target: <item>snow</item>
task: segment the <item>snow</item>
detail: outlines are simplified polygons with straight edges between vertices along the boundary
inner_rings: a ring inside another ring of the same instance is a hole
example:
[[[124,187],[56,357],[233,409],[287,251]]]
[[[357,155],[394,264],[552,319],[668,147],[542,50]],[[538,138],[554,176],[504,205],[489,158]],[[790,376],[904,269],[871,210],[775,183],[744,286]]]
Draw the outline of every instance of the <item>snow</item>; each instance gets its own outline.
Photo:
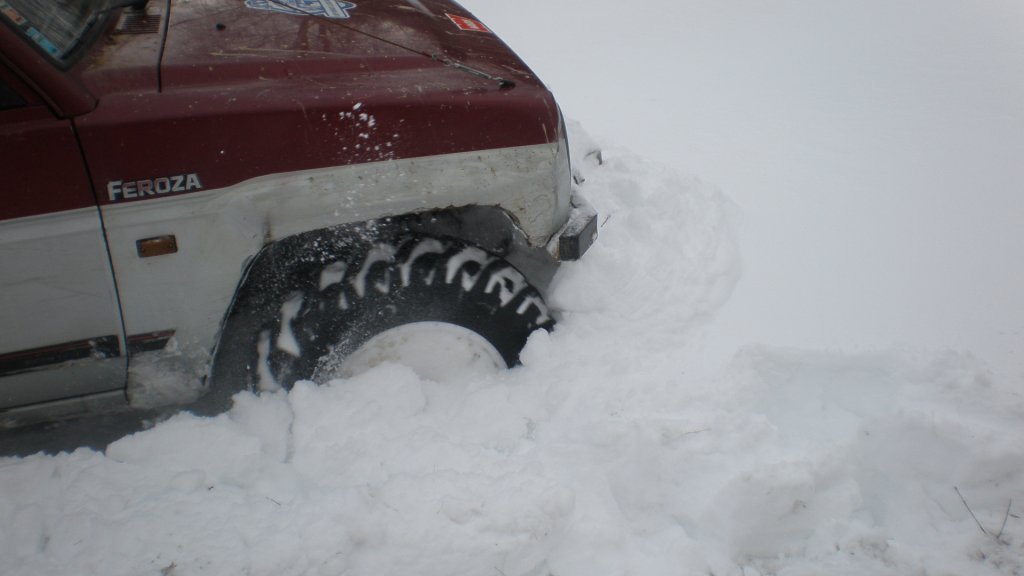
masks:
[[[254,396],[239,395],[231,412],[211,419],[182,414],[106,449],[0,460],[0,572],[11,575],[74,574],[474,575],[712,574],[717,575],[1024,574],[1024,363],[1022,359],[1024,222],[1024,8],[1010,0],[861,1],[652,1],[633,4],[470,1],[465,4],[520,52],[552,86],[572,124],[575,163],[587,178],[582,190],[600,213],[600,237],[582,261],[562,268],[549,301],[561,316],[556,332],[534,334],[515,370],[433,382],[388,362],[354,378]]]
[[[1024,378],[1024,307],[1017,305],[1024,283],[1024,268],[1014,265],[1024,251],[1019,225],[1024,219],[1024,105],[1023,5],[1015,0],[936,0],[924,6],[912,1],[708,0],[618,2],[594,0],[583,11],[575,2],[493,2],[479,0],[468,4],[549,83],[565,110],[605,145],[618,145],[716,185],[740,207],[736,229],[744,255],[743,279],[718,321],[731,338],[722,344],[724,355],[751,341],[788,346],[866,351],[899,344],[985,350],[986,360],[1015,380]]]

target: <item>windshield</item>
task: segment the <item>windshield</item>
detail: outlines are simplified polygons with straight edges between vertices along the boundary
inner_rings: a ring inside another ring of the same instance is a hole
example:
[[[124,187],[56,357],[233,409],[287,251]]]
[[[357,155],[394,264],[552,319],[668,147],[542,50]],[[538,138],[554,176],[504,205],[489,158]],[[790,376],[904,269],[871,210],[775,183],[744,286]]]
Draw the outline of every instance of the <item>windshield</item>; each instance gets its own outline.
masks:
[[[4,20],[16,30],[59,64],[67,64],[79,49],[84,46],[90,33],[94,28],[112,8],[129,3],[123,0],[0,0],[0,20]]]

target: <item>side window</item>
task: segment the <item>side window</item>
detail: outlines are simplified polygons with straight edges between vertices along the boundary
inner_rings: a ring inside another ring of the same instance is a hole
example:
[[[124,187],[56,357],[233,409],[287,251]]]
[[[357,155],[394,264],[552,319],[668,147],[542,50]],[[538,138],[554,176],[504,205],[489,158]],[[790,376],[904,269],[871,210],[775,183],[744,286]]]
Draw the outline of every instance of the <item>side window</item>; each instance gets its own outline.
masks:
[[[0,110],[21,107],[25,105],[25,101],[0,77]]]

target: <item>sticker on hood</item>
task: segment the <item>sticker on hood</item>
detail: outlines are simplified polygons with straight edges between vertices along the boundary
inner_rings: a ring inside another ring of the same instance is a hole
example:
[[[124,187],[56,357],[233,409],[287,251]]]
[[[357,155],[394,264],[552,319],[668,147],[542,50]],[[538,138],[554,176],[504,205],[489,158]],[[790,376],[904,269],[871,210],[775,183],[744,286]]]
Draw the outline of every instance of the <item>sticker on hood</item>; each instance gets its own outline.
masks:
[[[319,16],[338,19],[346,19],[350,18],[349,11],[358,6],[354,3],[343,0],[245,0],[245,6],[254,9],[267,10],[292,15]]]
[[[445,15],[461,30],[465,31],[493,33],[489,28],[479,21],[471,18],[446,13]]]

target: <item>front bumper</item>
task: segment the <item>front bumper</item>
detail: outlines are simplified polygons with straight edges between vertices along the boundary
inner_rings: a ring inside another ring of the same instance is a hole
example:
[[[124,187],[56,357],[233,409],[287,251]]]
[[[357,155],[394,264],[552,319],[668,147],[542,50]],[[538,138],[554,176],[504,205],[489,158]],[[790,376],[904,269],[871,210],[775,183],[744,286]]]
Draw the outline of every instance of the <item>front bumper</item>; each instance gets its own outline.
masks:
[[[569,215],[565,224],[547,245],[547,250],[557,261],[571,261],[580,259],[596,239],[598,234],[597,213],[591,204],[577,191],[573,190],[570,199]]]

